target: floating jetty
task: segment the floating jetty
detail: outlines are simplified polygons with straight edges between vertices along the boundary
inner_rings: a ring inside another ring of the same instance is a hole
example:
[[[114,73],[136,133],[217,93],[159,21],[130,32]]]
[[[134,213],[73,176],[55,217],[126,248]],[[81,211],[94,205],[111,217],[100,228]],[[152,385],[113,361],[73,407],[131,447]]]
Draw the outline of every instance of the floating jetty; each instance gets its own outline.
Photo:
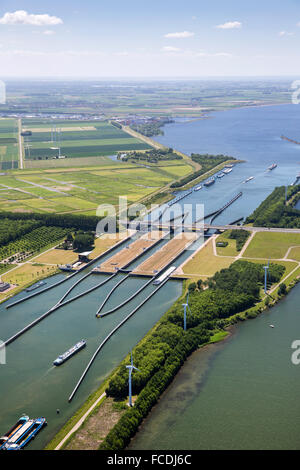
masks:
[[[212,224],[212,223],[216,218],[217,217],[226,209],[238,199],[244,194],[241,192],[240,192],[236,195],[220,209],[213,215],[210,221],[210,224]]]
[[[6,306],[6,309],[8,309],[26,301],[51,289],[69,280],[88,267],[102,258],[115,249],[119,246],[128,241],[132,236],[132,234],[127,237],[121,240],[117,243],[91,261],[84,266],[79,269],[68,276],[53,284],[37,292],[35,292],[26,297],[20,299]]]
[[[133,310],[108,334],[98,347],[92,357],[76,385],[69,398],[68,401],[71,402],[79,388],[90,368],[101,350],[108,341],[120,327],[127,322],[146,302],[155,295],[157,291],[163,287],[170,278],[167,278],[151,293]]]
[[[192,193],[193,193],[194,190],[192,189],[190,190],[179,196],[178,196],[173,200],[168,203],[169,208],[170,207],[183,199]]]

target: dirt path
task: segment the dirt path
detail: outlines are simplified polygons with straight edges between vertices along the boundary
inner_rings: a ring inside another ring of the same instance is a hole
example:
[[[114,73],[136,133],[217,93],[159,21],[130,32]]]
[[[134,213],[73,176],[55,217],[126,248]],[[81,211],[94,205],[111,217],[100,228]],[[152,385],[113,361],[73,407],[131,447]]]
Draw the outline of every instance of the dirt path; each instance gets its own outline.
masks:
[[[109,432],[119,420],[123,413],[124,413],[128,407],[124,406],[118,407],[119,404],[114,402],[112,398],[106,398],[96,411],[95,409],[97,405],[105,395],[104,393],[80,420],[56,448],[55,450],[59,450],[68,439],[76,432],[71,439],[69,443],[65,446],[64,450],[97,450]]]
[[[23,145],[21,133],[22,131],[22,121],[20,118],[18,121],[18,133],[19,151],[19,161],[20,169],[24,169],[23,152]]]
[[[105,393],[103,393],[94,403],[76,424],[64,438],[56,447],[55,450],[60,450],[60,449],[65,443],[73,433],[77,431],[86,419],[88,416],[94,409],[105,396]]]

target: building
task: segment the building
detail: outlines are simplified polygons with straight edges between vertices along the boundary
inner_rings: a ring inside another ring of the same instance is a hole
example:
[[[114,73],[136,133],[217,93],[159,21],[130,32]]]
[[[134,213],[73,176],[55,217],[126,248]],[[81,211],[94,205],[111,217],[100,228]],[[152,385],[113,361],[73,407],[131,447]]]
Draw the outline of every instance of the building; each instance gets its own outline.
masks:
[[[89,255],[90,255],[92,251],[87,251],[82,253],[81,252],[78,256],[78,259],[80,262],[87,263],[91,260],[89,260]]]
[[[4,292],[10,288],[12,286],[8,283],[2,282],[0,282],[0,292]]]

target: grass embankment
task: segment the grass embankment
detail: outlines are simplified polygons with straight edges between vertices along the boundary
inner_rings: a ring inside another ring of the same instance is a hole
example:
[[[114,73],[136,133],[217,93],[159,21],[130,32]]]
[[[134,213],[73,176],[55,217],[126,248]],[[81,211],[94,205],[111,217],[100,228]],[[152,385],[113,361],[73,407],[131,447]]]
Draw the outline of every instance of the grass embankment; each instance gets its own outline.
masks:
[[[118,368],[111,374],[109,378],[94,395],[84,405],[51,442],[47,447],[47,449],[54,449],[58,444],[68,433],[80,418],[103,391],[108,383],[110,378],[113,377],[123,364],[128,364],[129,356],[124,359]],[[97,422],[101,428],[101,417],[105,416],[105,412],[99,412],[98,417],[100,421],[97,420],[97,411],[93,412],[94,421],[92,420],[90,425],[88,420],[84,430],[84,427],[72,437],[67,446],[69,448],[82,448],[79,443],[80,439],[80,436],[87,436],[89,431],[94,428]],[[249,318],[253,318],[266,307],[264,303],[264,298],[252,308],[231,316],[224,322],[224,326],[233,324],[240,320]],[[144,351],[147,346],[148,337],[154,337],[158,332],[159,325],[162,325],[160,320],[147,334],[141,341],[137,347]],[[215,330],[210,337],[209,341],[204,343],[201,347],[202,347],[206,344],[221,341],[228,335],[228,331],[224,330]],[[291,274],[286,277],[287,273],[282,276],[287,278],[284,280],[289,284],[295,282],[300,269],[296,270],[298,271]],[[101,432],[94,443],[99,442],[103,439],[104,435]],[[139,418],[132,416],[131,419],[133,419],[132,424]],[[183,297],[176,302],[180,304]],[[120,416],[120,424],[122,421],[121,414]],[[103,404],[96,408],[101,408]],[[107,429],[106,424],[104,424],[105,429]],[[126,418],[124,418],[126,423]]]
[[[289,248],[293,246],[299,245],[300,249],[300,234],[286,233],[278,233],[260,232],[256,233],[253,239],[244,254],[245,257],[254,258],[263,258],[268,257],[272,259],[279,259],[284,258]]]
[[[241,256],[236,247],[236,239],[229,239],[230,231],[227,231],[216,237],[211,238],[207,244],[199,249],[196,253],[181,266],[182,272],[188,276],[193,277],[198,277],[204,279],[215,274],[215,272],[227,267],[237,259],[239,258],[243,260],[251,261],[266,265],[270,260],[285,267],[287,274],[295,268],[300,260],[300,234],[259,232],[254,235],[245,251]],[[224,247],[217,247],[215,252],[214,245],[219,241],[224,241],[228,242],[228,246]],[[298,242],[299,248],[293,248]]]

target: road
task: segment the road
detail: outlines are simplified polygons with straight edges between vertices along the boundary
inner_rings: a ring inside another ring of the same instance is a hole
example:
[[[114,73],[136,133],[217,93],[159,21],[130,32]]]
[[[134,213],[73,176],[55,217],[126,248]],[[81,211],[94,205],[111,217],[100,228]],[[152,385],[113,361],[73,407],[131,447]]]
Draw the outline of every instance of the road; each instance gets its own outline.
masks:
[[[19,151],[19,168],[22,169],[24,168],[23,155],[23,148],[21,132],[22,132],[22,121],[20,118],[18,121],[18,133]]]
[[[265,227],[244,226],[238,225],[224,225],[204,224],[200,223],[196,224],[172,224],[163,223],[161,224],[149,221],[132,221],[120,220],[119,223],[130,228],[136,228],[137,226],[144,227],[151,227],[156,229],[167,230],[171,227],[175,229],[196,230],[196,231],[209,230],[230,230],[234,229],[239,230],[247,230],[251,232],[258,232],[293,233],[300,234],[300,229],[295,228]]]

